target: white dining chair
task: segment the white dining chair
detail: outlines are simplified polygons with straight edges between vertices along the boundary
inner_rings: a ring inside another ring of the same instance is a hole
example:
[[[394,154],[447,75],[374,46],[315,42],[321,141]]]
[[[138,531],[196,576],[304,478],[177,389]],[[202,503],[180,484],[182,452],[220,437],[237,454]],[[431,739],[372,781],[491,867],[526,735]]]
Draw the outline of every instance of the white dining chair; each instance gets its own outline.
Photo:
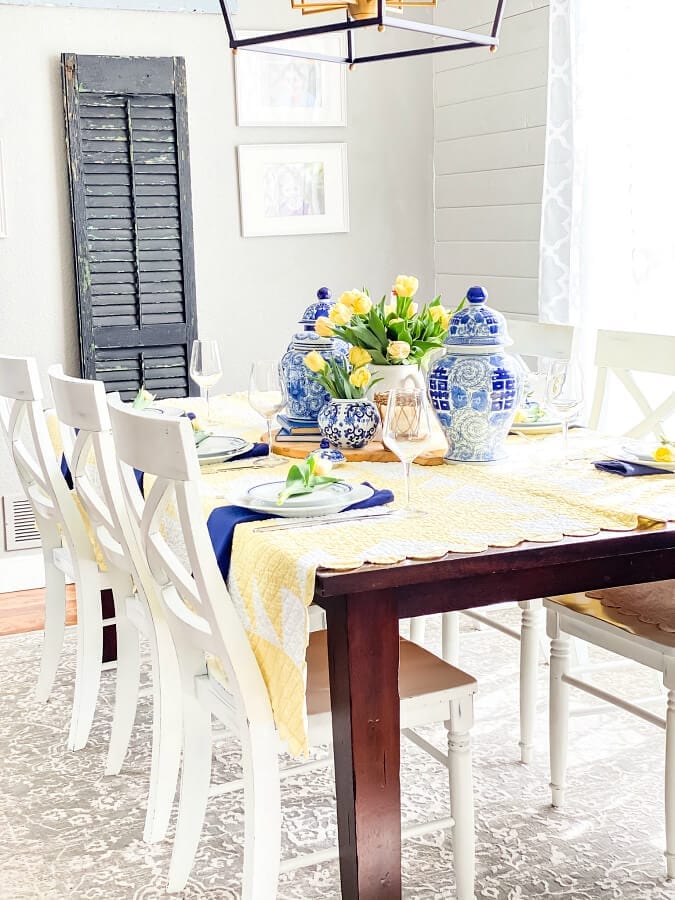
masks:
[[[518,602],[521,612],[520,628],[514,628],[488,615],[491,610],[503,610],[506,605],[485,606],[480,609],[446,613],[442,615],[441,652],[442,658],[454,665],[459,664],[460,616],[466,616],[476,623],[479,630],[485,625],[520,641],[519,711],[520,715],[520,738],[519,742],[521,761],[525,764],[531,763],[534,745],[537,693],[537,670],[540,657],[546,653],[541,599]],[[508,319],[507,330],[514,343],[508,350],[521,356],[560,359],[570,359],[575,328],[567,325],[542,323],[530,320]],[[420,643],[424,643],[424,617],[411,620],[410,639]]]
[[[64,478],[50,438],[43,406],[43,396],[37,364],[33,358],[0,356],[0,420],[20,482],[30,503],[41,539],[46,581],[44,643],[36,693],[39,700],[46,701],[52,690],[62,649],[65,630],[65,582],[74,581],[76,589],[77,633],[76,670],[72,713],[67,745],[69,750],[81,750],[87,742],[96,707],[102,664],[102,626],[116,623],[114,618],[102,618],[101,592],[115,587],[106,573],[99,570],[93,545],[88,536],[84,521]]]
[[[207,530],[199,490],[200,471],[191,428],[186,420],[150,418],[111,401],[110,412],[126,500],[139,531],[149,567],[157,582],[174,637],[182,678],[183,700],[183,758],[178,816],[167,890],[179,893],[187,883],[202,830],[211,778],[212,752],[212,715],[239,737],[242,749],[245,832],[242,897],[246,900],[273,900],[277,895],[280,849],[280,777],[278,755],[282,745],[276,733],[268,692],[243,626],[220,573]],[[402,725],[405,729],[444,720],[448,731],[448,764],[452,817],[442,823],[453,827],[454,865],[458,900],[474,900],[474,850],[473,809],[469,734],[476,681],[418,646],[402,639],[400,684]],[[307,710],[310,746],[332,742],[326,631],[311,632],[307,652]],[[134,480],[133,467],[153,474],[156,478],[144,501]],[[160,527],[167,507],[174,511],[170,548]],[[283,866],[283,870],[320,861],[313,855]],[[423,739],[415,734],[416,743],[424,747]],[[426,745],[438,760],[439,751]]]
[[[668,878],[675,878],[675,633],[675,579],[653,583],[596,590],[544,599],[547,612],[547,629],[551,642],[550,673],[550,754],[552,805],[563,805],[566,777],[570,686],[666,730],[665,779],[666,865]],[[637,403],[644,418],[630,426],[627,436],[642,436],[659,431],[660,423],[675,410],[675,392],[655,410],[636,386],[633,373],[640,372],[675,377],[675,336],[628,334],[620,332],[599,332],[596,355],[600,376],[595,394],[593,419],[596,425],[600,422],[607,377],[612,371]],[[661,694],[651,699],[666,705],[666,719],[649,709],[648,699],[636,704],[579,677],[570,671],[569,637],[615,653],[619,663],[629,659],[661,673],[667,698]]]
[[[180,682],[173,640],[157,594],[154,580],[149,573],[141,550],[137,530],[128,515],[121,488],[104,384],[99,381],[78,379],[64,375],[61,366],[52,366],[48,371],[57,415],[61,427],[64,447],[75,489],[105,560],[110,581],[115,586],[117,641],[117,671],[115,705],[105,774],[119,774],[126,755],[136,714],[140,675],[139,633],[147,639],[150,649],[153,695],[153,731],[150,785],[143,839],[151,843],[165,838],[175,794],[180,761],[182,717],[179,704]]]

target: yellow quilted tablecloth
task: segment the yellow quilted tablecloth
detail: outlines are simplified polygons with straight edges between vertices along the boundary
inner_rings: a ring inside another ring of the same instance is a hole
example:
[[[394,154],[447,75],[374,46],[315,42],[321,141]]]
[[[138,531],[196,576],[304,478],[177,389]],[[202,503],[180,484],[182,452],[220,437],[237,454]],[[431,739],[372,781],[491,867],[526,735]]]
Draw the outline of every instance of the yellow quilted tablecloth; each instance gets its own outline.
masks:
[[[598,472],[589,461],[603,457],[617,443],[576,429],[569,434],[573,461],[564,467],[560,462],[560,438],[556,435],[537,438],[509,437],[509,459],[492,465],[449,465],[413,468],[411,506],[427,511],[421,517],[399,512],[385,518],[281,531],[268,530],[279,521],[240,524],[236,529],[228,587],[244,623],[270,693],[278,730],[294,756],[307,752],[304,688],[308,619],[307,608],[312,601],[316,568],[322,566],[343,568],[367,563],[384,564],[408,558],[434,558],[450,553],[482,552],[489,547],[511,547],[523,542],[556,542],[566,536],[592,535],[602,530],[622,531],[675,519],[675,476],[623,477]],[[205,516],[215,507],[231,502],[257,482],[285,479],[286,466],[269,469],[203,470],[202,493]],[[263,429],[261,420],[249,409],[242,394],[216,401],[216,414],[228,433],[256,438]],[[389,463],[349,463],[337,470],[348,482],[368,481],[378,488],[389,488],[402,497],[401,465]],[[198,401],[191,399],[180,404],[199,413]]]

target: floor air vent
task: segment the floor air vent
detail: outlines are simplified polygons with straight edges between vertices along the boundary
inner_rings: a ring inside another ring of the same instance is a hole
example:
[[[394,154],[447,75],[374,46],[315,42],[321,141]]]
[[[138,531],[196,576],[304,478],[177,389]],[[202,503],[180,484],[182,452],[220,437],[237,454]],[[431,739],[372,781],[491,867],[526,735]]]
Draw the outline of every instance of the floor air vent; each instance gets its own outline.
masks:
[[[8,551],[35,548],[41,546],[41,538],[36,526],[33,511],[28,501],[23,496],[6,496],[2,498],[3,504],[5,540],[5,549]]]

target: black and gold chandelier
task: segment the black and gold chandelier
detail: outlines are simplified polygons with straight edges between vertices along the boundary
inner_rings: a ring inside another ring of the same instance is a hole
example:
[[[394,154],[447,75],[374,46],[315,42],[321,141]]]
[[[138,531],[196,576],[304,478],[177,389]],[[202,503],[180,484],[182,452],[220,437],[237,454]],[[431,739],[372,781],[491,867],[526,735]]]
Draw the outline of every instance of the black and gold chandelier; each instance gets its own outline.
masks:
[[[504,0],[496,0],[495,13],[489,35],[445,27],[426,22],[412,20],[405,14],[410,8],[437,7],[439,0],[291,0],[291,7],[304,15],[321,16],[327,14],[331,20],[321,24],[311,24],[301,28],[238,38],[233,26],[227,0],[219,0],[233,53],[239,50],[251,50],[345,64],[351,68],[358,63],[396,59],[472,48],[485,47],[494,53],[499,43],[499,33],[503,14]],[[359,31],[370,28],[382,32],[389,29],[429,36],[430,45],[358,55],[356,48],[356,36]],[[346,53],[342,56],[324,54],[307,49],[307,43],[293,45],[297,39],[332,33],[347,33]],[[335,13],[344,15],[343,19],[336,20]]]

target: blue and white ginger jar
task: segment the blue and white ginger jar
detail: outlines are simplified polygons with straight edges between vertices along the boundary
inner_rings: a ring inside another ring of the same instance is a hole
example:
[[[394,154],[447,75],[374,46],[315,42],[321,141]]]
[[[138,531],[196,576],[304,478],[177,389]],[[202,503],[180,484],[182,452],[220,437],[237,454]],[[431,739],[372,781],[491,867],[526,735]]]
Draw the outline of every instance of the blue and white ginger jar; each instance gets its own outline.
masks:
[[[375,405],[372,401],[365,399],[347,399],[333,398],[323,407],[318,416],[318,423],[323,437],[329,441],[331,445],[344,449],[359,449],[365,446],[372,438],[380,422],[379,414]]]
[[[516,360],[504,351],[504,347],[511,344],[503,315],[486,305],[487,293],[481,286],[469,288],[466,306],[451,317],[444,351],[430,365],[427,378],[429,397],[448,442],[445,461],[490,462],[506,457],[504,442],[520,404],[523,390],[523,373]]]
[[[323,287],[317,293],[317,301],[308,306],[299,322],[303,330],[295,334],[286,352],[281,360],[281,368],[287,395],[287,417],[294,423],[317,426],[317,415],[324,405],[330,400],[330,396],[320,384],[312,378],[310,372],[304,364],[304,359],[309,352],[316,351],[326,360],[337,354],[347,355],[349,349],[347,343],[334,337],[324,339],[313,330],[318,317],[327,316],[333,304],[330,289]]]

